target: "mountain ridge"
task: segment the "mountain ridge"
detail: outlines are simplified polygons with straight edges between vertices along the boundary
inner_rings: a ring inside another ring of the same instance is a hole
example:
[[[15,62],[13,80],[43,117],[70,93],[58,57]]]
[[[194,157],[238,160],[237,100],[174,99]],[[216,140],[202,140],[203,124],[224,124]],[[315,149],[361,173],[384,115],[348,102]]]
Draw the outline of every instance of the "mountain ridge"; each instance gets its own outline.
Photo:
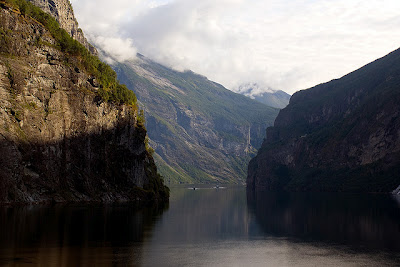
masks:
[[[258,154],[249,164],[247,183],[250,189],[259,189],[301,191],[347,191],[388,192],[394,190],[400,183],[400,179],[397,174],[400,166],[400,123],[399,119],[400,87],[400,50],[396,50],[386,56],[340,78],[296,93],[292,96],[288,106],[280,112],[273,127],[267,129],[266,138]]]

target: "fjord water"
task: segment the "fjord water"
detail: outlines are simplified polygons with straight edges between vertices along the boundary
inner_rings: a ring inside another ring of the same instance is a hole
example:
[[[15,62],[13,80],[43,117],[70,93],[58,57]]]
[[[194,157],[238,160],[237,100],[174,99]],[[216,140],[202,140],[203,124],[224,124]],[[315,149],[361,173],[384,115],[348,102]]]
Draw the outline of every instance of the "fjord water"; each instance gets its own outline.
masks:
[[[90,205],[3,207],[0,211],[0,266],[10,266],[196,266],[400,266],[400,201],[388,195],[321,193],[280,193],[262,192],[246,194],[245,187],[212,188],[204,186],[195,190],[186,187],[172,188],[169,207],[136,208],[130,205]]]

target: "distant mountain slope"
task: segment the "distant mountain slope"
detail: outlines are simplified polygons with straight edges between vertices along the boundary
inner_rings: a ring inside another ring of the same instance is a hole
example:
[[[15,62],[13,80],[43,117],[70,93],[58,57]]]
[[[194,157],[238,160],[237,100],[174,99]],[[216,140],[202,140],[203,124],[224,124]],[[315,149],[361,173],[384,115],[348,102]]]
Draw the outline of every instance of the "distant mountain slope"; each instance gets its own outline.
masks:
[[[247,182],[249,188],[266,188],[272,190],[302,190],[388,192],[395,189],[400,183],[400,50],[396,50],[388,55],[349,74],[340,79],[316,86],[310,89],[298,92],[293,95],[288,106],[280,112],[273,127],[267,130],[267,137],[258,154],[250,163]]]
[[[280,108],[280,109],[284,108],[289,104],[290,96],[290,95],[282,91],[276,91],[271,93],[269,92],[262,93],[257,95],[254,95],[254,100],[272,107]]]
[[[119,79],[135,92],[145,112],[146,118],[146,125],[152,145],[156,152],[155,157],[162,175],[170,182],[245,182],[247,164],[251,156],[254,156],[264,137],[266,127],[271,125],[278,114],[278,110],[264,105],[239,94],[233,93],[222,86],[192,72],[178,72],[156,63],[144,57],[139,55],[137,60],[114,66]]]
[[[259,102],[269,106],[281,109],[287,106],[289,102],[291,95],[290,95],[283,91],[279,90],[265,89],[261,87],[256,83],[250,83],[242,85],[237,89],[239,93],[249,97]]]

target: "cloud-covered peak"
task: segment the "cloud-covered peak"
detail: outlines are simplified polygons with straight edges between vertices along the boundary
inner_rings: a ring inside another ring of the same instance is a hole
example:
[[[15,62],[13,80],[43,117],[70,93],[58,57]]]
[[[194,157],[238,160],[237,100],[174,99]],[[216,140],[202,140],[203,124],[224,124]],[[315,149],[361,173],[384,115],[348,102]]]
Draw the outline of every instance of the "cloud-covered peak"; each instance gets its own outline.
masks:
[[[259,95],[265,92],[270,93],[275,93],[277,90],[272,89],[267,86],[260,86],[259,84],[255,83],[245,83],[236,88],[233,88],[233,92],[234,91],[241,94],[254,98],[255,95]]]

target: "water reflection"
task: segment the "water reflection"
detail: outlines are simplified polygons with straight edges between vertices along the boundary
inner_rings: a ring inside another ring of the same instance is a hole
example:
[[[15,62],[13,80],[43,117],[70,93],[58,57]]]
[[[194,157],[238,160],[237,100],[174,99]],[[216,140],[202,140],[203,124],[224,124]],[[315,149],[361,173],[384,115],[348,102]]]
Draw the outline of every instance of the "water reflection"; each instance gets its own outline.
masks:
[[[83,266],[91,264],[98,266],[111,266],[119,262],[140,264],[141,254],[141,243],[150,235],[156,219],[165,207],[150,207],[143,209],[139,209],[130,205],[106,206],[38,206],[16,207],[0,207],[0,257],[0,265],[16,264],[21,265],[54,266]]]
[[[172,189],[171,207],[155,225],[152,237],[143,244],[143,257],[141,263],[145,266],[320,266],[398,266],[400,262],[398,240],[399,234],[399,209],[395,201],[388,196],[324,194],[277,194],[273,193],[253,195],[246,195],[245,189],[239,187],[222,190],[210,189],[190,190],[186,188],[182,189]]]
[[[247,194],[244,187],[190,189],[186,188],[172,188],[169,209],[153,207],[139,209],[128,205],[100,206],[41,206],[0,208],[0,265],[11,266],[200,266],[381,266],[400,266],[400,208],[397,201],[389,196],[371,195],[269,193]]]
[[[185,188],[171,188],[171,204],[169,210],[162,217],[155,229],[154,238],[158,238],[153,243],[161,243],[165,242],[172,243],[177,243],[188,242],[192,243],[211,242],[222,239],[241,239],[248,236],[250,231],[255,230],[256,226],[254,221],[249,215],[246,205],[246,196],[244,187],[232,187],[224,189],[216,189],[211,187],[192,190]]]
[[[254,214],[257,221],[267,236],[290,237],[302,241],[322,241],[328,243],[344,244],[354,249],[400,251],[400,210],[393,198],[387,195],[322,193],[293,193],[255,192],[247,191],[248,209]]]

